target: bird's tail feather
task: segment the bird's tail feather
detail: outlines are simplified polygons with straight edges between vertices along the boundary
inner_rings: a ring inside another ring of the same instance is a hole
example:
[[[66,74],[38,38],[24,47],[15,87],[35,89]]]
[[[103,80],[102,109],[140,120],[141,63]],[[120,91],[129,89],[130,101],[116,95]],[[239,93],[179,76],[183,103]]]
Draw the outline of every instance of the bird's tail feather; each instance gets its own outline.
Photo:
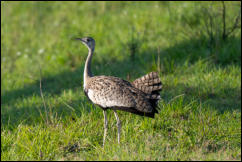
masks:
[[[154,94],[152,93],[158,91],[158,92],[162,90],[162,84],[159,77],[157,72],[150,72],[150,73],[145,75],[140,78],[139,78],[132,82],[135,87],[147,94]],[[154,95],[153,97],[155,97]]]
[[[152,106],[155,110],[156,112],[157,110],[155,108],[157,105],[160,98],[160,92],[162,89],[162,84],[157,72],[151,72],[133,81],[132,84],[138,89],[142,91],[146,94],[148,99],[149,99]]]

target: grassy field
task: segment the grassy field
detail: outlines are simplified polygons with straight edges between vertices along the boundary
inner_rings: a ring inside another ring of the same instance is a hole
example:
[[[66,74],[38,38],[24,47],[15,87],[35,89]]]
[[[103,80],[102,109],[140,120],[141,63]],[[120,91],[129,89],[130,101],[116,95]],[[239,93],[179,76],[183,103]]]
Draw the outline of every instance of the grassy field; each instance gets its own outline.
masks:
[[[237,29],[224,40],[221,38],[223,25],[220,14],[222,3],[200,2],[1,2],[1,160],[241,160],[241,30]],[[103,115],[102,110],[88,101],[83,92],[83,72],[87,51],[86,47],[79,42],[73,41],[73,37],[92,36],[96,41],[96,48],[92,63],[92,70],[95,75],[111,75],[123,78],[131,81],[151,71],[158,71],[163,84],[162,99],[159,103],[159,113],[154,119],[146,118],[123,112],[118,112],[122,125],[121,144],[117,145],[117,131],[115,117],[113,111],[108,111],[109,128],[106,145],[102,148],[103,130]],[[240,2],[226,2],[226,22],[227,28],[232,27],[235,18],[239,11]],[[214,21],[210,31],[206,26],[211,17],[210,13]]]

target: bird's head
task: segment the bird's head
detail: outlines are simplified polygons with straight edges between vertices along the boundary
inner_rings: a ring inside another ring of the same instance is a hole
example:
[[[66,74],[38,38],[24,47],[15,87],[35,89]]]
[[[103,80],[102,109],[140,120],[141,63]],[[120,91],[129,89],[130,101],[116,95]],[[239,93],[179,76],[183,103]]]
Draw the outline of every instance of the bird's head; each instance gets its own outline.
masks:
[[[76,38],[76,40],[80,40],[83,44],[87,46],[87,48],[92,49],[90,50],[94,50],[95,46],[95,40],[93,38],[89,37],[86,37],[82,38]]]

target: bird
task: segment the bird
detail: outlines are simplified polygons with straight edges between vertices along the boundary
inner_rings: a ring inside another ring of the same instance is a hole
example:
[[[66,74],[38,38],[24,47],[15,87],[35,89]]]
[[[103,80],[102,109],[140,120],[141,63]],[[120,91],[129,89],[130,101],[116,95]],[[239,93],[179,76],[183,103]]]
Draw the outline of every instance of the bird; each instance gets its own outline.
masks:
[[[91,63],[93,55],[95,48],[95,40],[91,37],[86,37],[82,38],[75,38],[76,40],[80,40],[88,49],[88,53],[87,58],[85,62],[83,78],[83,89],[85,94],[91,102],[99,106],[103,110],[104,120],[104,125],[103,146],[105,145],[105,141],[108,127],[108,123],[106,111],[109,109],[113,110],[115,117],[117,121],[118,137],[118,143],[120,143],[121,126],[121,122],[119,118],[116,110],[126,111],[134,114],[147,117],[154,118],[155,114],[158,113],[157,106],[160,99],[160,92],[162,89],[162,85],[161,81],[157,72],[151,72],[131,82],[125,80],[117,77],[111,76],[99,75],[101,76],[93,76],[91,69]]]

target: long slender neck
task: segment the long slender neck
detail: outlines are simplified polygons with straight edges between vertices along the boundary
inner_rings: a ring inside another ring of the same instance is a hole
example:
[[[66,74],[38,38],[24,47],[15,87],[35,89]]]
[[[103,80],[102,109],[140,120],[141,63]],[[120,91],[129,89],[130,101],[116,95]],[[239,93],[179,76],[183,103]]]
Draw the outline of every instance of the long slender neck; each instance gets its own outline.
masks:
[[[89,48],[87,49],[89,50],[88,55],[85,63],[84,74],[84,89],[85,87],[87,82],[90,77],[92,77],[91,66],[91,64],[92,56],[94,52],[94,47],[93,49]]]

